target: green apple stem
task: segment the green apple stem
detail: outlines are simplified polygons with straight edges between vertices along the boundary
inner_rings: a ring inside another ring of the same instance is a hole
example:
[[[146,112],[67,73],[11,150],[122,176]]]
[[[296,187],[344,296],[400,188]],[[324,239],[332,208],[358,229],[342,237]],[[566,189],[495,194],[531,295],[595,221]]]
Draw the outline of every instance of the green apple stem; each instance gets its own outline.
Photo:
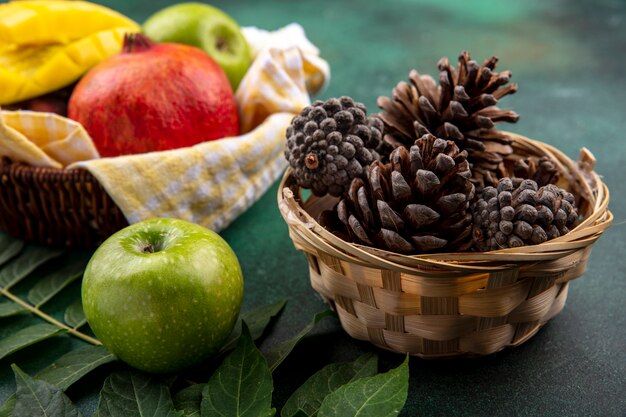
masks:
[[[96,346],[102,344],[100,341],[75,329],[70,327],[47,314],[38,308],[32,305],[13,294],[3,287],[0,287],[0,293],[12,301],[18,304],[42,319],[50,323],[67,331],[74,336],[86,342]]]
[[[224,51],[228,49],[228,43],[224,37],[219,36],[216,40],[216,48],[220,51]]]

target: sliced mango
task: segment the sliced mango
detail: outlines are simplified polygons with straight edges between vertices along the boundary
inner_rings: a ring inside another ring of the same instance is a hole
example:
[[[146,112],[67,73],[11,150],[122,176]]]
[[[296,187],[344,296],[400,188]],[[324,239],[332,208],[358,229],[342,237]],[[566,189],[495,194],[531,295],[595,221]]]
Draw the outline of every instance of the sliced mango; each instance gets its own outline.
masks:
[[[31,45],[56,43],[65,44],[105,30],[120,27],[131,28],[138,32],[139,26],[134,21],[115,11],[100,5],[83,1],[41,0],[37,1],[15,1],[0,5],[0,45]]]
[[[48,0],[44,1],[18,1],[0,5],[0,87],[0,105],[18,102],[62,88],[78,80],[85,72],[98,63],[120,52],[125,34],[140,31],[138,24],[118,13],[104,7],[86,2],[78,1]]]

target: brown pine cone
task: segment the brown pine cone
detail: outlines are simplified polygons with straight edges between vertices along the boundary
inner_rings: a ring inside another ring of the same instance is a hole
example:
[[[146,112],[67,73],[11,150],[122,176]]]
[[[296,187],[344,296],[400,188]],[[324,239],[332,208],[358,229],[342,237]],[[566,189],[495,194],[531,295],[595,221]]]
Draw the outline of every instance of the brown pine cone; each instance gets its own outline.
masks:
[[[532,157],[520,159],[516,161],[513,168],[515,178],[512,178],[514,186],[519,184],[524,179],[530,179],[536,182],[539,187],[550,184],[557,184],[559,177],[559,175],[557,167],[554,161],[548,156],[544,156],[540,157]]]
[[[471,60],[468,52],[462,52],[459,57],[457,68],[452,67],[444,56],[439,62],[439,87],[431,76],[420,74],[413,69],[409,75],[409,83],[401,82],[393,89],[392,98],[379,97],[378,104],[383,111],[379,114],[385,125],[384,139],[394,147],[402,145],[409,146],[419,137],[427,133],[449,140],[453,140],[461,150],[467,150],[475,184],[481,189],[485,185],[495,185],[498,179],[506,174],[503,165],[503,157],[512,154],[511,137],[495,128],[495,122],[517,122],[519,116],[513,111],[499,109],[496,105],[501,98],[516,91],[517,84],[508,84],[512,73],[508,71],[494,73],[497,57],[488,58],[480,67],[476,61]]]
[[[536,182],[528,179],[523,180],[516,188],[510,178],[506,177],[499,180],[497,188],[486,187],[472,207],[474,224],[473,229],[473,235],[474,247],[479,251],[485,251],[539,244],[563,235],[567,233],[577,225],[579,218],[575,204],[574,196],[565,190],[551,184],[539,188]]]
[[[324,102],[318,100],[311,105],[304,108],[299,115],[294,118],[287,130],[287,142],[285,156],[293,170],[293,176],[301,187],[310,188],[315,195],[321,196],[328,194],[335,196],[341,196],[354,178],[363,176],[367,168],[372,161],[380,159],[378,152],[386,146],[382,140],[383,123],[374,117],[367,117],[367,111],[364,105],[348,97],[328,99]]]
[[[404,147],[398,147],[391,153],[389,162],[385,164],[378,161],[371,164],[366,177],[353,180],[347,196],[340,201],[332,213],[325,213],[321,220],[323,225],[347,239],[363,244],[401,253],[466,250],[471,244],[471,214],[467,211],[474,194],[474,187],[469,179],[470,174],[466,151],[460,151],[453,141],[438,139],[430,134],[418,139],[409,151]]]

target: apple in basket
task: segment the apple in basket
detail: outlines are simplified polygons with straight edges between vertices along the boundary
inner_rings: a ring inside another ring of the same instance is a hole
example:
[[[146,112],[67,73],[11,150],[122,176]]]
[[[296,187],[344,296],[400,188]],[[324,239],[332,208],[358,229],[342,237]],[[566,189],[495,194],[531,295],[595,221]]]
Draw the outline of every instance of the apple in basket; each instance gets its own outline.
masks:
[[[171,42],[192,45],[200,48],[209,54],[224,70],[233,88],[236,89],[252,62],[252,59],[248,43],[236,21],[220,9],[207,4],[193,2],[174,4],[161,10],[149,17],[143,25],[143,32],[157,42]]]
[[[148,220],[131,225],[111,236],[96,250],[85,271],[82,286],[82,298],[85,314],[94,333],[109,350],[122,360],[135,367],[149,372],[166,373],[181,370],[208,358],[217,352],[232,331],[239,313],[243,295],[243,281],[241,268],[234,252],[219,235],[201,226],[179,219],[164,218]]]
[[[68,105],[68,116],[82,124],[93,139],[95,146],[103,157],[167,150],[189,146],[202,142],[239,134],[239,122],[237,105],[228,79],[221,67],[205,52],[195,47],[179,44],[156,44],[143,34],[128,34],[125,38],[122,52],[92,68],[79,82],[73,92]]]

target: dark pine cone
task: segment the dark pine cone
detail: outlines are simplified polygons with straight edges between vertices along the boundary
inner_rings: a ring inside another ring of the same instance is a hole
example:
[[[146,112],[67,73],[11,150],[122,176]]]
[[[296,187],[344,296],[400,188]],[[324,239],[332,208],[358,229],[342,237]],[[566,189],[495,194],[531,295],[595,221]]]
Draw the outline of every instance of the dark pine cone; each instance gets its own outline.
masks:
[[[474,219],[473,239],[475,248],[480,251],[487,251],[542,243],[568,233],[578,222],[578,216],[574,196],[565,190],[551,184],[539,188],[536,182],[529,180],[523,180],[516,188],[510,178],[506,177],[500,180],[496,188],[492,187],[486,187],[472,208]]]
[[[498,179],[505,175],[503,157],[512,153],[511,138],[494,127],[497,122],[516,122],[519,116],[513,111],[499,109],[496,105],[501,98],[516,91],[517,84],[508,84],[512,73],[508,71],[494,73],[497,57],[488,58],[481,66],[475,61],[471,60],[468,52],[464,52],[458,57],[459,64],[456,69],[450,65],[447,58],[443,58],[438,62],[439,76],[439,87],[431,76],[421,75],[413,69],[409,75],[409,83],[401,82],[393,89],[392,98],[379,97],[378,104],[383,111],[378,115],[385,122],[385,135],[384,140],[394,146],[409,146],[419,137],[427,133],[449,140],[453,140],[461,150],[468,150],[468,159],[471,165],[474,181],[480,190],[485,185],[495,185]]]
[[[333,212],[323,214],[320,223],[343,237],[359,243],[401,253],[414,253],[440,250],[463,250],[471,246],[471,216],[468,212],[469,203],[474,196],[474,187],[469,179],[470,174],[466,151],[460,151],[454,142],[436,138],[431,135],[427,135],[415,142],[411,148],[398,147],[391,153],[389,162],[385,164],[379,161],[372,163],[365,178],[354,179],[347,196],[338,203]]]
[[[559,177],[559,175],[557,167],[554,161],[548,156],[544,156],[540,157],[531,157],[517,160],[515,163],[513,168],[515,177],[513,181],[514,186],[518,185],[523,179],[530,179],[536,182],[539,187],[550,184],[557,184]]]
[[[324,102],[318,100],[311,105],[304,108],[287,129],[287,142],[285,156],[293,170],[293,175],[301,187],[310,188],[314,194],[321,196],[328,194],[340,197],[353,179],[363,176],[367,166],[380,157],[377,151],[385,146],[382,140],[383,123],[374,117],[367,117],[367,110],[363,104],[354,101],[348,97],[337,98],[332,98]]]

